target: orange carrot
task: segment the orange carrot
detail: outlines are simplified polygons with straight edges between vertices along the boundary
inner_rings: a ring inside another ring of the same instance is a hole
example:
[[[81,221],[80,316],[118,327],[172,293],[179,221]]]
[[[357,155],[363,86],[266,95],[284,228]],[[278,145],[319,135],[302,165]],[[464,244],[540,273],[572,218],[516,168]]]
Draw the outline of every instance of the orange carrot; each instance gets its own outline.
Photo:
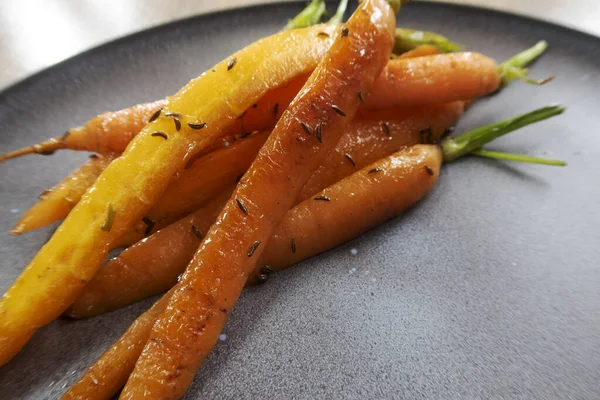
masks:
[[[129,375],[134,368],[135,364],[147,341],[152,327],[156,320],[165,309],[171,296],[172,290],[161,298],[147,311],[138,317],[117,342],[112,345],[61,398],[61,400],[111,400],[125,384]]]
[[[148,124],[128,146],[126,151],[106,168],[50,239],[42,248],[0,300],[0,365],[7,363],[40,327],[50,322],[63,313],[73,302],[102,265],[109,251],[132,226],[140,220],[163,193],[173,175],[183,170],[187,162],[194,154],[219,140],[239,115],[262,97],[270,89],[282,86],[299,76],[313,70],[331,39],[317,37],[317,32],[329,30],[333,35],[332,26],[316,26],[302,30],[289,31],[259,40],[218,64],[209,72],[193,80],[168,100],[168,104],[160,117]]]
[[[210,200],[228,186],[234,184],[239,177],[246,171],[271,132],[265,131],[237,141],[230,146],[208,154],[194,162],[189,168],[182,171],[171,181],[164,194],[151,209],[146,216],[154,221],[159,221],[173,217],[179,218],[193,211]]]
[[[99,175],[116,156],[110,154],[105,156],[99,155],[94,155],[85,163],[66,177],[59,183],[50,189],[44,190],[38,198],[40,200],[24,214],[11,230],[10,233],[14,235],[18,235],[27,231],[40,228],[59,220],[64,219],[86,191],[96,180]]]
[[[185,392],[197,370],[216,342],[225,323],[227,315],[237,300],[248,276],[265,247],[259,245],[266,241],[295,200],[301,188],[314,170],[336,144],[348,124],[356,113],[359,103],[359,93],[368,90],[385,65],[391,53],[395,23],[394,15],[387,2],[380,0],[365,0],[360,4],[295,99],[286,110],[250,168],[242,179],[214,225],[210,229],[194,258],[182,276],[165,311],[155,323],[150,337],[121,395],[122,399],[149,398],[180,398]]]
[[[60,149],[82,150],[102,154],[121,153],[134,136],[138,134],[155,112],[165,104],[164,99],[153,102],[140,104],[115,112],[106,112],[95,117],[82,126],[68,130],[66,134],[61,137],[53,138],[41,143],[23,148],[0,156],[0,162],[28,154],[36,154],[49,155]]]
[[[121,252],[118,256],[110,260],[97,274],[74,304],[65,313],[68,317],[75,318],[89,317],[117,309],[131,303],[166,291],[176,283],[178,277],[189,263],[205,235],[218,216],[233,191],[233,187],[225,190],[206,205],[193,213],[166,227]]]
[[[444,139],[439,146],[417,145],[379,161],[342,180],[317,195],[321,200],[309,199],[288,212],[270,239],[268,248],[262,253],[251,279],[256,278],[263,280],[267,264],[270,271],[287,267],[291,263],[313,255],[360,234],[410,207],[428,192],[437,180],[442,162],[451,162],[473,152],[483,155],[480,147],[517,129],[561,114],[565,108],[558,106],[549,106],[471,131],[457,137]],[[65,397],[71,398],[99,399],[111,397],[118,388],[113,388],[112,394],[105,389],[113,382],[123,382],[131,369],[134,361],[141,353],[140,341],[152,340],[151,334],[157,315],[166,309],[166,303],[179,287],[175,287],[145,315],[138,319],[125,335],[94,364],[67,394],[76,393],[87,393],[90,397]],[[503,159],[516,161],[549,165],[566,165],[561,161],[514,154],[485,152],[485,156],[495,157],[501,154]],[[207,279],[203,275],[198,279]]]
[[[433,45],[429,44],[423,44],[402,54],[398,56],[399,59],[412,58],[441,54],[439,48]]]
[[[196,233],[204,236],[208,228],[216,218],[226,199],[205,206],[126,249],[102,268],[67,312],[72,318],[86,318],[116,309],[165,291],[174,284],[189,262],[198,246],[197,240],[193,240],[191,226],[196,226]],[[304,186],[299,197],[298,203],[309,198],[329,186],[369,164],[394,152],[404,146],[409,146],[425,141],[438,141],[445,131],[456,123],[462,111],[462,103],[456,102],[451,104],[399,110],[391,110],[363,113],[364,119],[355,119],[336,147]],[[187,177],[188,186],[194,186],[195,178]],[[229,182],[233,184],[233,177]]]
[[[303,187],[298,198],[298,202],[306,199],[328,186],[351,174],[358,169],[390,154],[401,147],[421,143],[437,142],[447,130],[455,125],[463,112],[463,102],[454,102],[446,104],[430,106],[376,111],[359,111],[359,118],[355,119],[347,134],[342,137],[336,147]]]
[[[431,55],[440,52],[434,46],[423,45],[390,61],[387,67],[378,78],[366,100],[365,108],[372,109],[407,107],[443,103],[474,98],[494,92],[499,87],[501,72],[494,60],[477,53],[458,53]],[[162,103],[160,102],[142,104],[116,112],[106,113],[96,117],[83,127],[72,129],[66,137],[55,139],[1,156],[0,162],[15,157],[32,153],[49,153],[61,148],[92,151],[102,153],[123,151],[129,142]],[[306,74],[290,82],[286,87],[275,89],[242,113],[231,129],[231,135],[240,135],[257,130],[260,131],[272,128],[277,120],[277,116],[286,108],[306,79]]]
[[[289,211],[274,232],[258,262],[255,270],[259,277],[266,266],[278,270],[292,265],[297,262],[332,248],[369,230],[400,213],[420,200],[433,186],[438,178],[442,159],[439,147],[427,145],[417,145],[401,151],[367,166],[319,193],[318,196],[327,196],[331,201],[306,200]],[[143,345],[148,339],[152,328],[158,316],[163,312],[170,297],[175,289],[173,288],[147,312],[138,318],[125,334],[92,365],[62,399],[82,399],[91,400],[110,399],[121,387],[133,369],[133,365],[141,353]],[[378,168],[385,171],[377,175],[368,172]],[[292,236],[296,240],[295,252],[290,245]],[[425,166],[431,168],[433,176],[428,173]],[[355,192],[353,197],[346,196],[350,192]]]
[[[496,91],[500,84],[500,75],[499,68],[495,61],[479,53],[463,52],[402,59],[398,58],[390,61],[388,65],[374,85],[366,101],[370,109],[383,109],[392,107],[424,105],[434,103],[445,103],[460,100],[464,101],[482,96]],[[401,98],[398,93],[409,94]]]

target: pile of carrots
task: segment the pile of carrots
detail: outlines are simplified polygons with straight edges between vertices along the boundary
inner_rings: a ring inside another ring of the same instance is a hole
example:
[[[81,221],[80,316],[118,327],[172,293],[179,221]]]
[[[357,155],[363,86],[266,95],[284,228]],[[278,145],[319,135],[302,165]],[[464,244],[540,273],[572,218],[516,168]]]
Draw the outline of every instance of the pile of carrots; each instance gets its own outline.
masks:
[[[346,23],[341,23],[346,0],[328,23],[319,24],[325,10],[323,0],[315,0],[281,32],[257,41],[214,66],[169,98],[100,115],[62,137],[0,156],[0,161],[31,153],[48,154],[64,148],[98,153],[53,188],[45,191],[10,232],[17,235],[65,219],[0,301],[0,365],[10,361],[39,328],[63,315],[75,318],[92,317],[166,291],[150,309],[139,317],[113,346],[67,391],[63,399],[110,399],[121,390],[121,399],[168,399],[181,398],[216,341],[245,284],[265,281],[270,274],[345,242],[395,216],[422,199],[436,183],[442,164],[469,154],[562,166],[563,162],[482,150],[483,145],[515,129],[562,113],[563,107],[547,107],[452,138],[447,137],[469,104],[517,78],[531,82],[524,67],[546,49],[543,42],[500,65],[480,53],[454,52],[460,47],[439,35],[396,28],[395,16],[401,1],[364,0]],[[118,256],[105,263],[110,250],[126,247]]]

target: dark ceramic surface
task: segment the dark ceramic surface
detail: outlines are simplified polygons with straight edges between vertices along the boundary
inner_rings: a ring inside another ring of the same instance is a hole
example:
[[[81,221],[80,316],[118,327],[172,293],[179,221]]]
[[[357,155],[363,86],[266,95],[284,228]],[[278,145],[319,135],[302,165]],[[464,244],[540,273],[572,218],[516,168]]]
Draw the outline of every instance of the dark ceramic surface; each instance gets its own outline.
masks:
[[[600,399],[600,107],[596,98],[600,85],[600,39],[548,24],[490,11],[438,4],[414,3],[402,10],[399,24],[436,31],[501,60],[543,38],[551,42],[550,50],[532,70],[536,78],[554,74],[558,79],[541,89],[516,83],[497,96],[480,101],[468,112],[457,130],[462,131],[550,103],[569,105],[567,114],[498,141],[494,148],[564,159],[570,164],[564,169],[467,159],[445,167],[438,185],[426,199],[404,215],[347,244],[275,276],[268,284],[245,291],[225,330],[226,340],[220,342],[198,375],[186,398],[238,399],[243,398],[445,398]],[[201,16],[136,34],[87,52],[40,73],[0,93],[0,148],[2,152],[55,136],[98,113],[161,97],[174,91],[213,64],[257,38],[275,32],[300,9],[301,4],[281,4]],[[55,399],[106,349],[147,305],[148,301],[98,318],[76,322],[60,320],[40,330],[23,352],[0,370],[0,399]],[[0,165],[0,291],[4,291],[51,233],[51,228],[12,238],[6,232],[42,189],[51,186],[85,159],[85,155],[63,151],[52,157],[28,157]]]

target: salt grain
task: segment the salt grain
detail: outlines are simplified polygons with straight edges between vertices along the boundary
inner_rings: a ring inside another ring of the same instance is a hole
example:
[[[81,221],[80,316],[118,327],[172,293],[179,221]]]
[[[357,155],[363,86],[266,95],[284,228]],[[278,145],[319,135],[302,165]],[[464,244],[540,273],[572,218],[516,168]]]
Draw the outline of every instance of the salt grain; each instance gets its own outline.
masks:
[[[225,341],[227,339],[227,335],[225,334],[220,334],[219,336],[219,340],[221,341]]]

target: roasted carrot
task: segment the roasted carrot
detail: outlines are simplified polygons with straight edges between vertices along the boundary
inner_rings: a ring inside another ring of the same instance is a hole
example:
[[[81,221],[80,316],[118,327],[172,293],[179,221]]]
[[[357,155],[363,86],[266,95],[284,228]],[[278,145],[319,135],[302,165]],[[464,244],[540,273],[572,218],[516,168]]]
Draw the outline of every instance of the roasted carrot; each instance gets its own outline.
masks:
[[[398,58],[402,59],[407,58],[413,58],[427,56],[440,54],[439,48],[433,45],[423,44],[398,56]]]
[[[358,168],[386,155],[401,146],[412,144],[419,140],[437,140],[446,129],[456,123],[463,111],[462,102],[455,102],[450,104],[416,108],[396,109],[372,112],[362,111],[360,120],[353,121],[334,150],[323,163],[301,192],[300,201],[353,172]],[[227,148],[219,150],[202,157],[170,183],[165,193],[147,214],[147,218],[154,223],[154,231],[166,226],[175,219],[193,211],[204,204],[246,171],[261,146],[267,138],[268,133],[261,133],[238,141]],[[121,245],[133,244],[145,236],[147,225],[142,223],[122,241]]]
[[[191,156],[223,135],[239,115],[262,97],[270,89],[284,85],[297,77],[314,69],[325,49],[329,48],[331,39],[318,37],[316,33],[328,30],[333,37],[335,26],[316,26],[305,30],[291,30],[259,40],[220,63],[169,98],[162,115],[146,126],[130,144],[124,154],[112,162],[73,210],[0,301],[0,365],[9,361],[39,328],[59,316],[77,297],[105,260],[109,249],[138,221],[142,218],[167,187],[172,176],[182,170]]]
[[[444,103],[459,100],[467,100],[485,95],[495,91],[500,85],[500,76],[498,66],[494,60],[478,53],[453,53],[413,58],[391,60],[387,68],[373,87],[371,92],[366,99],[371,109],[382,109],[400,106],[414,106],[430,104],[433,98],[440,103]],[[406,93],[408,90],[412,94],[405,99],[410,98],[410,103],[404,104],[387,99],[395,93]]]
[[[161,298],[148,310],[136,319],[119,340],[110,347],[61,398],[61,400],[111,400],[125,384],[148,339],[152,327],[156,320],[165,309],[171,296],[172,290]]]
[[[37,203],[27,211],[15,225],[9,233],[16,235],[51,224],[66,217],[70,211],[80,199],[85,192],[96,180],[99,175],[117,155],[92,155],[89,160],[62,180],[62,181],[53,187],[42,192]]]
[[[269,241],[269,245],[261,255],[250,279],[262,280],[267,264],[270,270],[279,270],[361,234],[410,207],[429,191],[439,176],[442,160],[448,162],[466,155],[470,150],[521,127],[560,114],[565,110],[561,107],[547,107],[526,114],[471,131],[454,139],[445,139],[440,147],[429,145],[418,145],[408,148],[368,166],[326,189],[315,197],[326,198],[331,201],[308,199],[287,213]],[[63,399],[109,399],[120,387],[111,386],[111,382],[124,382],[142,350],[139,343],[148,340],[157,316],[162,313],[175,289],[173,288],[145,314],[140,317],[128,330],[84,375],[67,393]],[[355,193],[351,198],[346,194],[350,192]],[[302,238],[302,247],[300,241],[295,238]],[[295,244],[292,249],[292,237]]]
[[[131,139],[164,104],[164,99],[151,103],[141,104],[115,112],[107,112],[94,118],[84,126],[70,130],[65,137],[51,139],[45,142],[14,151],[0,156],[0,162],[31,153],[50,154],[61,148],[68,148],[74,150],[85,150],[102,153],[106,151],[119,153],[124,150]],[[397,58],[413,58],[417,55],[423,56],[427,52],[434,52],[430,46],[434,46],[443,53],[456,50],[461,47],[449,41],[444,37],[433,33],[397,28],[396,33],[395,53],[401,56]],[[545,41],[540,41],[536,45],[517,54],[498,66],[499,78],[503,87],[516,78],[532,84],[543,84],[550,81],[552,77],[539,80],[534,80],[527,77],[528,70],[524,67],[543,54],[548,45]],[[423,103],[422,95],[418,95],[415,103],[409,99],[412,92],[400,94],[404,100],[399,102],[389,96],[389,91],[383,94],[384,100],[378,98],[381,93],[373,92],[369,101],[376,105],[368,108],[379,108],[382,101],[395,106],[416,105]],[[241,134],[251,131],[250,127],[258,126],[257,130],[267,129],[269,119],[261,119],[264,113],[251,112],[238,122],[239,128],[232,130]],[[284,92],[279,93],[276,89],[271,95],[272,105],[277,104],[278,110],[283,110],[296,93]],[[386,86],[386,78],[403,79],[402,67],[406,68],[408,65],[395,65],[390,75],[384,73],[376,86]],[[426,68],[434,75],[448,73],[446,59],[441,58],[442,64],[438,66],[429,64]],[[455,82],[453,78],[446,84],[464,86],[465,73],[458,71],[461,80]],[[429,100],[429,104],[441,103],[460,99],[438,98],[434,97]],[[420,90],[418,86],[424,82],[419,80],[416,87],[409,88],[417,94]],[[299,87],[304,83],[304,78],[299,78],[295,84]],[[260,111],[270,110],[270,107],[260,107]],[[473,79],[480,79],[481,75],[474,75]],[[418,70],[422,66],[414,65]],[[415,54],[411,51],[419,49]],[[398,96],[394,91],[391,95]],[[470,98],[476,98],[475,94]],[[438,67],[442,72],[437,71]]]
[[[157,221],[174,216],[180,217],[194,210],[199,206],[204,204],[226,187],[234,183],[249,167],[259,150],[267,139],[270,132],[267,131],[239,140],[231,146],[218,150],[199,159],[188,169],[182,171],[170,182],[165,193],[146,215],[151,219]]]
[[[132,139],[153,116],[165,107],[164,101],[138,105],[118,111],[105,113],[95,117],[83,127],[71,129],[64,137],[54,139],[0,156],[0,162],[16,157],[33,153],[48,154],[60,148],[91,151],[102,154],[108,152],[121,153]],[[424,104],[434,104],[463,99],[438,99],[425,80],[412,82],[406,68],[421,68],[429,66],[428,73],[437,73],[437,62],[432,65],[429,60],[422,66],[418,62],[403,66],[403,56],[399,59],[390,61],[388,68],[389,72],[382,75],[374,87],[390,87],[380,95],[374,91],[368,98],[365,107],[372,109],[384,102],[392,107],[402,107],[423,104],[423,95],[417,95],[414,101],[413,96],[421,90],[421,85],[425,85],[428,94],[432,96]],[[247,109],[240,111],[238,118],[229,129],[229,135],[243,135],[257,130],[261,131],[272,128],[279,117],[306,81],[308,75],[301,75],[283,87],[275,89]],[[479,75],[475,74],[470,83],[470,88],[479,83]],[[321,56],[327,48],[323,46],[314,50]],[[458,75],[462,81],[457,81],[456,85],[464,85],[465,75]],[[393,87],[402,86],[405,92],[395,91]],[[439,66],[447,69],[441,58]],[[454,72],[446,70],[445,78]],[[451,88],[447,91],[453,90],[453,80],[449,80]]]
[[[166,309],[154,325],[149,339],[121,395],[122,399],[147,398],[180,398],[185,392],[197,370],[216,342],[226,320],[258,258],[264,249],[264,244],[295,200],[303,185],[329,151],[333,149],[349,122],[355,115],[360,101],[358,94],[367,91],[386,64],[393,46],[394,14],[387,2],[380,0],[364,0],[341,30],[335,34],[335,41],[297,96],[284,113],[248,171],[237,186],[215,224],[211,227],[194,258],[179,281]]]
[[[174,284],[189,262],[198,246],[191,236],[191,225],[196,226],[196,234],[204,235],[211,224],[224,204],[224,199],[217,205],[213,202],[126,249],[104,266],[86,287],[82,294],[66,313],[73,318],[86,318],[110,311],[165,291]],[[304,186],[298,198],[297,203],[316,195],[320,191],[369,164],[396,151],[403,146],[409,146],[422,142],[437,142],[446,130],[455,124],[462,112],[462,103],[456,102],[451,104],[417,108],[363,113],[363,119],[355,119],[338,143],[336,147]],[[196,178],[188,177],[188,186],[193,186]],[[229,182],[233,184],[233,177]]]
[[[194,242],[189,240],[189,228],[192,224],[201,227],[211,224],[205,219],[216,214],[219,204],[212,203],[209,209],[201,209],[126,250],[105,266],[86,288],[82,295],[69,310],[69,316],[77,318],[86,318],[124,306],[162,292],[170,288],[184,269],[194,250]],[[419,129],[420,124],[403,126],[404,134],[398,135],[395,130],[398,126],[390,124],[391,137],[384,137],[379,131],[381,124],[377,123],[358,130],[356,139],[353,135],[343,137],[326,162],[338,159],[339,163],[331,162],[331,168],[319,168],[304,187],[299,198],[303,200],[313,198],[317,192],[368,164],[368,160],[374,160],[391,153],[400,146],[416,144],[422,141],[438,141],[443,128],[435,123],[429,125],[435,128],[431,131]],[[532,118],[529,114],[481,128],[464,135],[470,135],[474,132],[482,132],[487,135],[494,130],[503,134],[521,127],[524,120],[527,125],[563,111],[559,107],[534,112]],[[540,159],[535,157],[483,151],[470,147],[471,154],[508,160],[553,165],[564,165],[561,161]],[[355,167],[344,156],[344,149],[356,149]],[[446,118],[453,119],[450,105],[438,115],[440,121]],[[444,144],[448,157],[452,157],[450,148],[463,139],[456,139]],[[199,229],[197,233],[204,237],[205,230]],[[356,121],[354,125],[359,126],[364,122]],[[373,113],[380,118],[382,113]],[[330,170],[338,171],[331,175]],[[153,272],[148,277],[148,270]],[[350,168],[343,164],[351,164]]]
[[[224,191],[198,210],[122,251],[118,256],[112,259],[100,270],[81,295],[65,314],[72,318],[86,318],[117,309],[126,305],[163,292],[171,288],[190,261],[210,227],[215,221],[232,192],[233,187],[224,190]]]
[[[303,187],[297,201],[302,201],[354,172],[362,167],[390,154],[401,147],[413,145],[419,143],[430,143],[439,141],[445,132],[456,124],[463,111],[463,102],[451,102],[453,103],[423,107],[417,107],[376,111],[359,111],[359,117],[355,119],[347,134],[343,135],[336,147]]]
[[[164,99],[155,102],[139,104],[116,112],[107,112],[97,116],[89,121],[84,126],[68,130],[66,134],[61,137],[50,139],[44,142],[11,152],[0,156],[0,162],[27,154],[36,154],[49,155],[60,149],[82,150],[102,154],[121,153],[136,134],[137,135],[156,111],[165,105]]]
[[[420,200],[433,186],[437,180],[442,159],[441,152],[437,146],[427,145],[417,145],[401,151],[372,164],[317,194],[331,200],[327,202],[308,199],[289,211],[271,237],[265,250],[257,263],[256,271],[260,274],[267,265],[279,270],[299,261],[334,247],[369,230],[400,213]],[[138,318],[119,340],[101,356],[66,394],[62,399],[110,399],[120,388],[131,371],[142,350],[139,343],[147,341],[156,318],[166,308],[166,300],[174,293],[172,289],[147,312]],[[295,238],[295,252],[290,248],[291,238]],[[381,169],[383,173],[369,174],[374,169]],[[433,176],[428,173],[426,167],[432,168]],[[354,192],[353,198],[348,196],[348,192]]]

